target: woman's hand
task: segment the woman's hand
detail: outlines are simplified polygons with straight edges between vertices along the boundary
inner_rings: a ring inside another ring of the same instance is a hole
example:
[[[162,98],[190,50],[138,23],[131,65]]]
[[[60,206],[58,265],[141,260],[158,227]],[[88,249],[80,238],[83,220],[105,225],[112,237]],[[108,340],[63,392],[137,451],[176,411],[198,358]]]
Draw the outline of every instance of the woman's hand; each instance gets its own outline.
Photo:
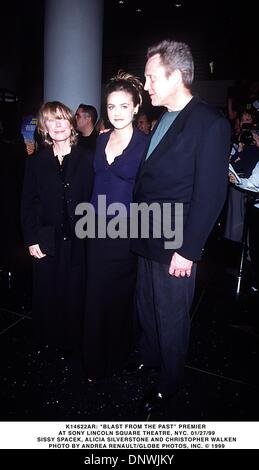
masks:
[[[229,180],[230,182],[235,184],[237,181],[236,177],[232,174],[230,172],[229,176]]]
[[[27,152],[29,156],[33,154],[35,150],[35,144],[32,142],[27,142],[26,145]]]
[[[252,131],[252,134],[254,142],[257,147],[259,147],[259,135],[255,132]]]
[[[29,249],[30,255],[36,258],[40,259],[46,256],[46,254],[42,253],[41,248],[40,250],[39,244],[37,244],[29,246]]]
[[[241,142],[239,142],[238,145],[238,150],[236,151],[241,152],[244,148],[245,144]]]

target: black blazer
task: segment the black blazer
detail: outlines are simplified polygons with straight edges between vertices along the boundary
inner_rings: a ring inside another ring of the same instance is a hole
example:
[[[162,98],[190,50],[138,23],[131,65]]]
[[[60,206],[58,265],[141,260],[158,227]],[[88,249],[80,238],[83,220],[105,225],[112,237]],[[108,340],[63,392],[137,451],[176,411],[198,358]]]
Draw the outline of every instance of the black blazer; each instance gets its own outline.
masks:
[[[25,243],[28,246],[35,244],[39,244],[42,249],[48,254],[53,255],[54,243],[57,234],[61,232],[63,200],[64,193],[62,181],[56,167],[57,163],[53,154],[52,148],[48,148],[40,151],[36,154],[27,158],[22,197],[21,212],[22,225]],[[71,153],[68,158],[68,165],[65,184],[65,197],[68,209],[68,217],[71,230],[74,234],[75,225],[77,218],[75,215],[75,207],[81,202],[86,202],[90,200],[92,190],[93,178],[93,170],[92,155],[91,151],[77,146],[72,148]]]
[[[183,203],[184,225],[182,246],[176,251],[186,258],[194,261],[200,259],[203,246],[220,213],[226,197],[228,178],[228,159],[230,148],[230,127],[228,122],[221,112],[197,98],[193,98],[178,115],[162,139],[146,161],[144,156],[136,180],[134,191],[133,201],[137,203],[145,202],[149,204],[157,201],[160,205],[164,202],[172,203],[172,222],[174,222],[174,203]],[[139,238],[131,240],[131,248],[135,253],[162,263],[169,264],[174,251],[164,248],[164,237],[153,239],[151,229],[149,238]]]

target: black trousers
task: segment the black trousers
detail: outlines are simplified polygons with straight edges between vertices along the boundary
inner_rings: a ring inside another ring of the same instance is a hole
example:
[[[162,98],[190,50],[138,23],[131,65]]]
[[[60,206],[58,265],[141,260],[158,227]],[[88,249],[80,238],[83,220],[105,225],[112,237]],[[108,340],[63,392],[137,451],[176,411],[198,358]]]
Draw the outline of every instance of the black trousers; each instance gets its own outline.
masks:
[[[158,391],[165,393],[172,393],[176,392],[182,382],[185,363],[189,341],[190,321],[190,317],[189,313],[193,299],[195,283],[196,265],[193,265],[192,273],[189,278],[177,278],[169,275],[168,271],[169,267],[154,261],[139,257],[138,264],[138,272],[136,296],[136,300],[139,317],[142,330],[140,344],[140,349],[141,361],[146,365],[150,367],[160,367],[160,377],[157,386]]]

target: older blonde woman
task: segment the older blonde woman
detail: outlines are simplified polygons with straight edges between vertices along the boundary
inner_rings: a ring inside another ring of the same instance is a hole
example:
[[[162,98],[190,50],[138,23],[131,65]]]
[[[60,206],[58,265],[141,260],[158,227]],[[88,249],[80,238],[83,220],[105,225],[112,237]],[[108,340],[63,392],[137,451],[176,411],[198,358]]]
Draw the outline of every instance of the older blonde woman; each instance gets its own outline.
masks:
[[[90,152],[77,146],[74,116],[72,112],[66,105],[56,101],[43,104],[38,114],[38,130],[42,137],[45,147],[33,156],[28,157],[24,180],[22,202],[22,223],[24,238],[33,262],[33,320],[36,345],[72,350],[79,346],[81,341],[83,302],[84,241],[76,238],[74,229],[76,221],[75,208],[78,203],[88,201],[90,197],[92,184],[92,158]]]

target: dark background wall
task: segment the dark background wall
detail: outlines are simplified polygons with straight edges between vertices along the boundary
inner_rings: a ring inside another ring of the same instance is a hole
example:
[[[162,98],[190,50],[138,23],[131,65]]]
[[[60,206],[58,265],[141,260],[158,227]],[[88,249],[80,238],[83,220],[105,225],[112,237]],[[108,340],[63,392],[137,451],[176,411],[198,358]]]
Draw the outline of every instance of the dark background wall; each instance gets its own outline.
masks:
[[[43,71],[43,62],[44,0],[38,0],[36,1],[28,0],[15,5],[11,2],[2,3],[0,8],[0,88],[6,88],[15,92],[18,96],[22,106],[26,113],[26,108],[30,109],[38,106],[42,99]]]

